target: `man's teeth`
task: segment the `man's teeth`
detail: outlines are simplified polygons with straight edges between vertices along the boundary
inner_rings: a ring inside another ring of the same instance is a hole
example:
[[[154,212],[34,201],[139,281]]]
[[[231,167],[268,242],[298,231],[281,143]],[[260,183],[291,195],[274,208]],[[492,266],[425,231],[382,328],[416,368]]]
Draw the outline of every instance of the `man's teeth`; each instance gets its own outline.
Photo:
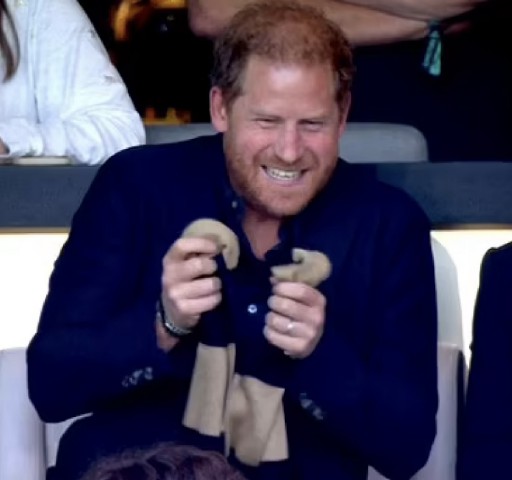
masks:
[[[293,180],[298,179],[300,175],[300,171],[292,171],[282,170],[274,168],[266,168],[266,171],[268,175],[272,178],[279,180]]]

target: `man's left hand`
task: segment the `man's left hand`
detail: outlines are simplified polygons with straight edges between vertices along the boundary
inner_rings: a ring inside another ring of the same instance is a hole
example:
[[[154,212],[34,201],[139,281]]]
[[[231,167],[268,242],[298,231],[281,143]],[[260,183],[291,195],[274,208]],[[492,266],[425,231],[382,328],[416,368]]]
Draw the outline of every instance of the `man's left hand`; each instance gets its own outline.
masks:
[[[324,329],[326,300],[323,294],[314,288],[302,283],[292,282],[279,282],[274,285],[273,294],[268,301],[268,305],[271,311],[267,314],[264,335],[271,344],[283,350],[286,354],[294,358],[305,358],[313,352],[323,334]]]

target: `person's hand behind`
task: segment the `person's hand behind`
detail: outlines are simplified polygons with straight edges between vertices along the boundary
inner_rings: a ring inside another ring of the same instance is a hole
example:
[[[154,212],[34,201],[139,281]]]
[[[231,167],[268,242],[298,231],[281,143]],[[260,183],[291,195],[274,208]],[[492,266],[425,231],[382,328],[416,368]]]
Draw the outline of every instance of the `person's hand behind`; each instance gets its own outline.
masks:
[[[215,308],[221,301],[221,280],[214,275],[217,269],[217,264],[213,257],[219,253],[219,248],[213,240],[205,238],[179,238],[169,249],[163,260],[162,288],[161,299],[166,314],[173,323],[179,327],[189,329],[196,326],[202,314]]]
[[[271,311],[266,315],[266,324],[264,328],[264,335],[271,344],[281,349],[288,355],[294,358],[305,358],[313,352],[322,336],[324,331],[326,299],[320,291],[306,284],[295,282],[282,282],[275,283],[273,290],[273,294],[268,301],[268,305]]]

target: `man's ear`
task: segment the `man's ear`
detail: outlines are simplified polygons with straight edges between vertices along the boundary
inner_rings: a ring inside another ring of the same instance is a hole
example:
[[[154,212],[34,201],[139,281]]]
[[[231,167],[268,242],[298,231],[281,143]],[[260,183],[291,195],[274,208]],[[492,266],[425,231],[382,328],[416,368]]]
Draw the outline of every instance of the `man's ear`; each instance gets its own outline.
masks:
[[[342,106],[340,106],[340,117],[339,136],[340,138],[343,134],[345,130],[347,122],[347,119],[351,104],[351,94],[352,93],[348,92]]]
[[[226,107],[223,94],[220,88],[213,86],[210,91],[210,111],[211,121],[215,129],[219,132],[223,133],[227,131],[228,127],[228,116],[227,107]]]

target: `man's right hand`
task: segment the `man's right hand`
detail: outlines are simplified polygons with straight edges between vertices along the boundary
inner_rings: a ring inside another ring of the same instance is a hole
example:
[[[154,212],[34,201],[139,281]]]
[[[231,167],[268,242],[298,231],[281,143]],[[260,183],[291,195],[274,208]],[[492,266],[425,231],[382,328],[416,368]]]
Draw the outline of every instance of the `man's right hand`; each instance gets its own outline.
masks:
[[[180,238],[168,250],[163,260],[162,288],[161,299],[166,314],[176,326],[189,329],[196,326],[202,313],[212,310],[221,302],[221,280],[214,275],[217,269],[217,264],[213,257],[219,253],[219,248],[213,240],[205,238]]]

